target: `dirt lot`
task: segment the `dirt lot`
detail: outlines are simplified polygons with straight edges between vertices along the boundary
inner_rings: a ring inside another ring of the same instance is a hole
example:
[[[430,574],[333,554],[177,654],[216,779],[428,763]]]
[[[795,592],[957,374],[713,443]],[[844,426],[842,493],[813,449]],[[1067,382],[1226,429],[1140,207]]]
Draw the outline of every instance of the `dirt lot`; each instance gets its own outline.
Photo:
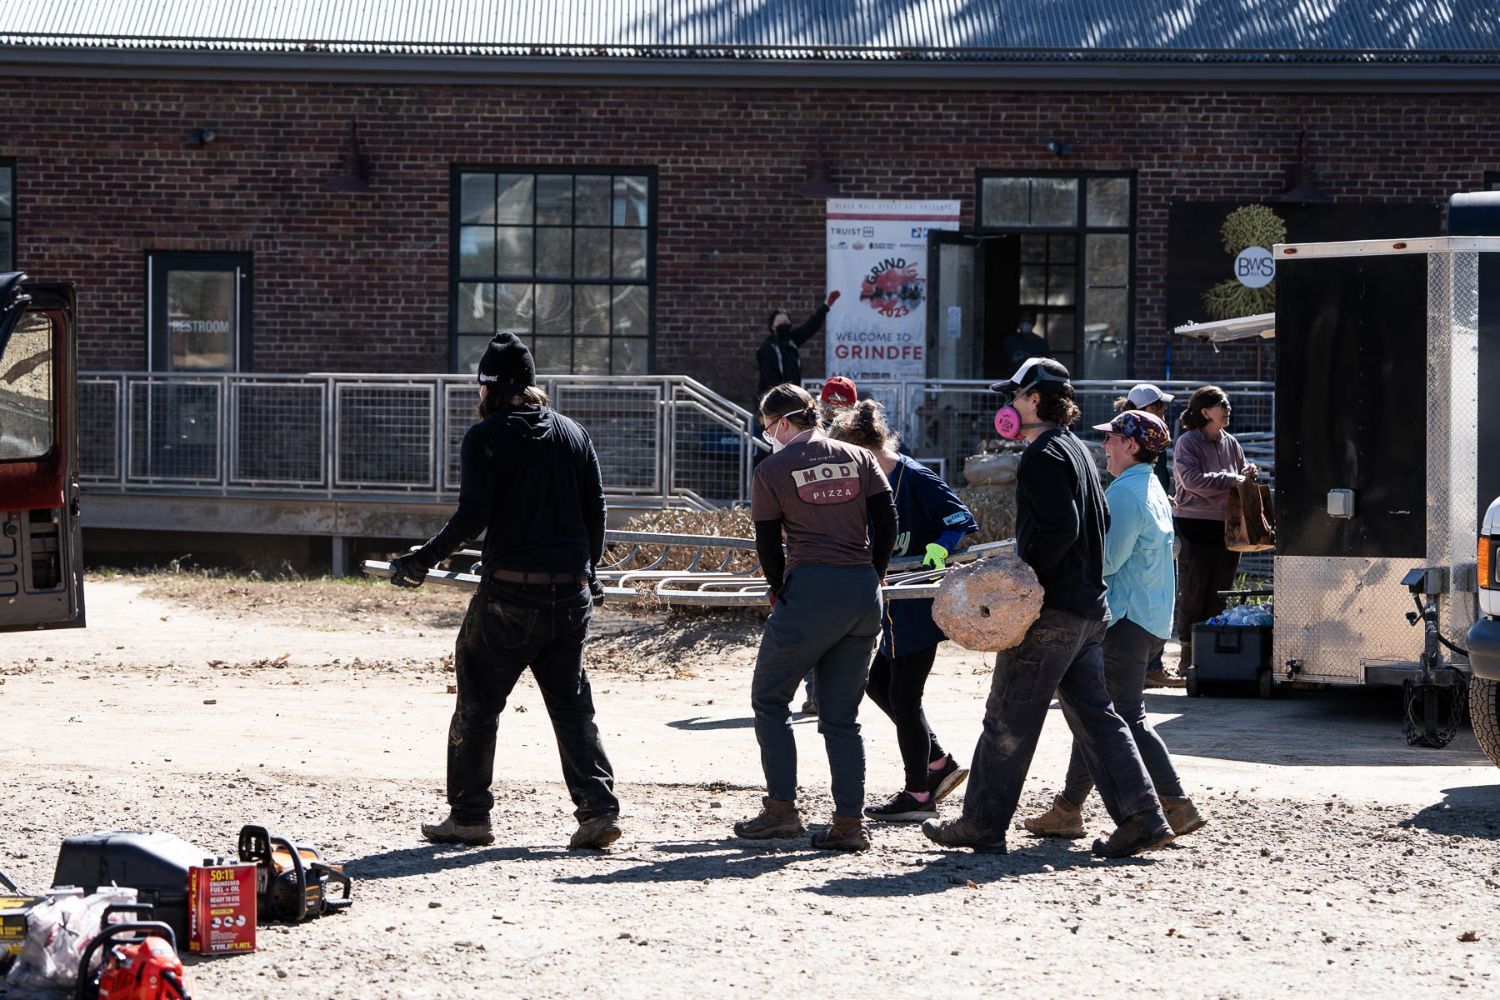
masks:
[[[191,963],[194,997],[301,998],[616,995],[1050,995],[1275,996],[1313,988],[1329,996],[1494,995],[1500,987],[1500,781],[1467,732],[1442,752],[1404,747],[1390,698],[1338,691],[1267,702],[1151,693],[1148,706],[1211,825],[1163,852],[1125,862],[1094,862],[1083,844],[1036,841],[1017,831],[1006,857],[937,852],[913,827],[879,829],[870,854],[835,857],[792,842],[769,848],[729,839],[729,823],[753,811],[761,792],[747,691],[756,633],[754,620],[673,622],[604,615],[592,659],[600,723],[619,778],[626,836],[608,855],[574,854],[562,849],[573,826],[545,713],[533,686],[523,682],[502,722],[495,846],[465,850],[423,844],[416,824],[440,815],[451,646],[464,595],[353,584],[228,582],[185,576],[89,580],[89,630],[0,636],[0,865],[29,886],[47,886],[62,837],[105,828],[169,830],[212,853],[230,852],[238,826],[251,820],[321,846],[357,879],[351,912],[298,927],[263,926],[257,954]],[[930,689],[931,718],[945,741],[966,757],[976,737],[989,668],[982,655],[945,647]],[[1068,740],[1060,717],[1049,720],[1022,808],[1038,808],[1063,777]],[[871,799],[894,790],[901,776],[891,726],[875,712],[866,714]],[[805,801],[815,817],[827,817],[826,765],[814,721],[798,721]],[[1096,801],[1088,818],[1101,833],[1109,822]]]

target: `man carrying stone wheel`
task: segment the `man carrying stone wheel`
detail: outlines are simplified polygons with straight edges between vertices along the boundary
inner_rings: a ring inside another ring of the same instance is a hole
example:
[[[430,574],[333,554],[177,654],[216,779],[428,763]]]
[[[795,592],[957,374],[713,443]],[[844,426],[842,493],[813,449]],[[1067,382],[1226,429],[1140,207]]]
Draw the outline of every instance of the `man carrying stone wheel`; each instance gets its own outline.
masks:
[[[1110,518],[1094,461],[1086,446],[1068,429],[1080,416],[1067,369],[1052,359],[1030,359],[1009,380],[991,386],[1008,398],[995,426],[1028,442],[1017,472],[1017,552],[1036,574],[1043,591],[1042,612],[1012,656],[998,656],[980,738],[973,755],[963,816],[946,822],[927,820],[922,831],[937,844],[1001,853],[1052,698],[1056,694],[1106,807],[1119,826],[1108,839],[1094,842],[1096,855],[1121,858],[1167,844],[1173,839],[1154,788],[1125,722],[1114,710],[1105,684],[1101,644],[1108,614],[1103,576],[1104,540]]]

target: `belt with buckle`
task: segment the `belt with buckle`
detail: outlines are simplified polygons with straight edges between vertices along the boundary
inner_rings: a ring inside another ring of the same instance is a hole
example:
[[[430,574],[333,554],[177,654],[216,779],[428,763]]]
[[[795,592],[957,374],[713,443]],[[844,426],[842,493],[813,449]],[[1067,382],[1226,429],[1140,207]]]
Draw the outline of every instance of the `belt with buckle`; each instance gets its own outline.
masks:
[[[491,579],[499,582],[516,583],[524,585],[543,585],[570,584],[581,586],[586,583],[586,577],[572,573],[536,572],[497,569],[491,572]]]

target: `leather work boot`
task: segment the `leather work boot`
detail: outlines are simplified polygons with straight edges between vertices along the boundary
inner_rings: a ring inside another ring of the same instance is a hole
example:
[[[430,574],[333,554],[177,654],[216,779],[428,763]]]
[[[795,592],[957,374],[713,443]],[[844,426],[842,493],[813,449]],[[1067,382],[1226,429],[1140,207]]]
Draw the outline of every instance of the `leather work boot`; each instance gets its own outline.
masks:
[[[733,828],[736,836],[748,839],[764,840],[800,837],[806,834],[794,802],[777,800],[767,796],[762,799],[762,812],[752,819],[735,823]]]
[[[865,831],[861,818],[833,816],[831,826],[811,837],[811,844],[814,848],[823,850],[862,851],[870,849],[871,843]]]
[[[1096,839],[1091,850],[1095,856],[1106,858],[1124,858],[1170,844],[1174,838],[1173,832],[1160,811],[1154,810],[1139,813],[1126,819],[1107,839]]]
[[[578,828],[570,840],[569,849],[584,849],[603,850],[620,838],[622,831],[618,824],[618,815],[614,813],[608,813],[586,820],[581,820]]]
[[[1147,670],[1145,684],[1146,688],[1181,688],[1186,686],[1186,680],[1176,667],[1164,665],[1160,670]]]
[[[944,822],[929,820],[923,823],[922,831],[930,840],[944,847],[969,847],[977,853],[1005,854],[1006,850],[1004,833],[990,833],[983,830],[971,820],[961,817]]]
[[[1082,820],[1082,807],[1074,804],[1059,793],[1054,799],[1052,806],[1045,812],[1037,816],[1023,820],[1023,828],[1037,836],[1067,839],[1079,839],[1086,835]]]
[[[1182,836],[1200,829],[1207,821],[1201,815],[1188,797],[1170,796],[1161,796],[1160,800],[1167,820],[1175,836]]]
[[[424,838],[432,843],[459,844],[471,846],[481,846],[493,843],[494,839],[490,822],[486,820],[481,822],[458,822],[451,814],[439,824],[421,824],[421,831]]]

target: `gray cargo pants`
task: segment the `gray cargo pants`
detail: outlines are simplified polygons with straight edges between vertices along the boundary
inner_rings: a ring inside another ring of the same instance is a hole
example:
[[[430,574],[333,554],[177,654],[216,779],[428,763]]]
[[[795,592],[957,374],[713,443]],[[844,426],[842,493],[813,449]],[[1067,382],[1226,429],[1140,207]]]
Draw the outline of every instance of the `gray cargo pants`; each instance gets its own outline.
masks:
[[[824,737],[831,773],[836,816],[860,817],[864,803],[865,756],[857,712],[865,690],[870,661],[880,632],[881,604],[874,567],[839,567],[803,564],[793,569],[765,626],[753,678],[751,694],[756,731],[769,798],[795,802],[797,789],[797,756],[789,709],[801,680],[811,669],[817,677],[820,734]]]

